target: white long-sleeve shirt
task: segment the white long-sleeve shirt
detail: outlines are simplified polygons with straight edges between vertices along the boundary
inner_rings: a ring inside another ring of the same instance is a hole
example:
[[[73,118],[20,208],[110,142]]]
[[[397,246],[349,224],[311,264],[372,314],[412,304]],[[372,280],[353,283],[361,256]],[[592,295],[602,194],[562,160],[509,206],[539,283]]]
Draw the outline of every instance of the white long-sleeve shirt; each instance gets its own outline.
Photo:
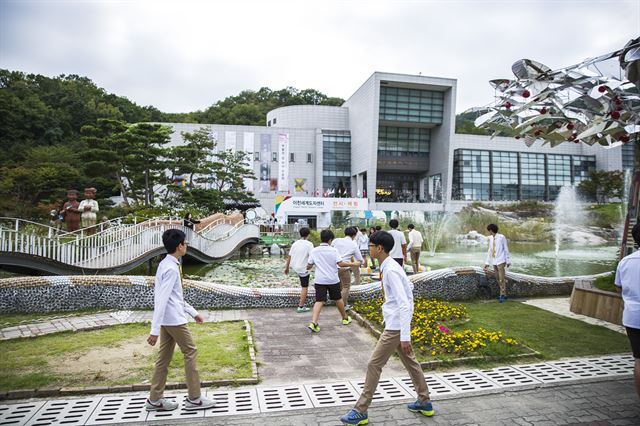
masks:
[[[410,250],[412,247],[421,248],[423,243],[423,237],[421,233],[415,229],[413,229],[409,232],[408,236],[409,238],[409,242],[407,246],[407,250]]]
[[[400,265],[390,256],[380,265],[382,283],[384,290],[385,303],[382,306],[382,311],[385,324],[385,330],[395,331],[400,330],[400,341],[406,342],[410,341],[410,331],[414,307],[413,298],[413,285]]]
[[[167,255],[160,263],[157,270],[155,282],[154,297],[154,309],[150,334],[154,336],[159,336],[161,326],[175,326],[188,323],[187,314],[194,318],[199,313],[189,304],[184,300],[182,285],[180,274],[180,264],[178,259],[171,255]]]
[[[622,289],[622,296],[624,303],[622,322],[625,327],[640,329],[640,251],[637,251],[621,259],[618,265],[615,278],[615,285]]]
[[[486,259],[485,264],[495,266],[504,263],[511,264],[510,259],[508,247],[506,238],[501,234],[498,233],[494,236],[490,236],[488,239],[488,250]]]
[[[332,247],[338,250],[340,256],[340,260],[346,262],[351,262],[352,257],[361,262],[361,265],[364,261],[362,255],[358,246],[354,240],[347,236],[348,237],[333,239]]]

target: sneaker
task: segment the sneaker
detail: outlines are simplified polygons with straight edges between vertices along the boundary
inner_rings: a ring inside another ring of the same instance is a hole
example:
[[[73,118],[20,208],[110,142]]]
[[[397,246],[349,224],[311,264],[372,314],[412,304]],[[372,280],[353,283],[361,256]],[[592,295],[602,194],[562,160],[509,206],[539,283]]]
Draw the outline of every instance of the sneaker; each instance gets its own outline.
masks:
[[[340,421],[345,425],[355,426],[368,424],[368,416],[366,412],[362,414],[353,409],[346,414],[341,417]]]
[[[500,295],[498,299],[499,303],[504,303],[506,301],[507,297],[503,295]]]
[[[352,321],[352,319],[349,315],[346,319],[342,319],[342,325],[347,325],[351,323]]]
[[[314,324],[312,321],[307,327],[308,328],[313,332],[317,333],[318,332],[320,331],[320,328],[318,324]]]
[[[174,410],[178,408],[178,404],[174,401],[165,399],[166,398],[162,398],[157,401],[153,402],[147,399],[145,403],[145,407],[146,411],[170,411]]]
[[[188,398],[185,399],[184,408],[186,410],[192,411],[197,410],[203,410],[215,407],[216,405],[215,401],[206,398],[202,396],[193,401]]]
[[[352,305],[348,304],[346,305],[345,306],[345,310],[352,310]]]
[[[307,312],[311,309],[307,307],[298,307],[297,309],[297,313],[302,313]]]
[[[413,403],[408,404],[407,408],[412,412],[419,412],[425,416],[429,417],[433,416],[435,412],[431,402],[422,403],[418,400]]]

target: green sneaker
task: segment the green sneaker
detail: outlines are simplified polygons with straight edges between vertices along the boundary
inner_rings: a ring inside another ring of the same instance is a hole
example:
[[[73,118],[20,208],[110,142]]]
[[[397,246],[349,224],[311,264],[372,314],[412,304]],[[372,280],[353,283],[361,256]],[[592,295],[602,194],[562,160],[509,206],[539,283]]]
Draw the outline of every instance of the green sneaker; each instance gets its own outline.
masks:
[[[306,327],[308,328],[313,332],[317,333],[321,330],[320,329],[319,325],[312,322]]]
[[[302,313],[307,312],[311,309],[307,307],[298,307],[297,309],[297,313]]]
[[[349,315],[346,319],[342,319],[342,325],[347,325],[351,323],[352,321],[352,319]]]

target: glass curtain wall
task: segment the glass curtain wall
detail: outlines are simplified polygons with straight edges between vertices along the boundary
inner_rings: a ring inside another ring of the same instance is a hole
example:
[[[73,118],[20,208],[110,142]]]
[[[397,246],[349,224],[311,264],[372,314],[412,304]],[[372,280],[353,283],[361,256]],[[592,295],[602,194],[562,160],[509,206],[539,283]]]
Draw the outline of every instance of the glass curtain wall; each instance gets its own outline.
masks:
[[[380,120],[389,121],[413,123],[436,124],[442,124],[444,107],[444,93],[436,91],[423,90],[381,86],[380,97]]]
[[[521,181],[521,200],[537,200],[541,201],[545,200],[545,192],[546,188],[545,175],[545,154],[527,153],[520,153]]]
[[[452,198],[457,200],[478,201],[492,200],[497,201],[532,200],[555,200],[561,187],[566,184],[577,185],[588,176],[588,172],[596,167],[595,156],[589,156],[489,151],[459,149],[454,151]]]
[[[351,146],[350,133],[342,131],[323,131],[323,190],[325,194],[332,196],[350,196],[351,192]]]

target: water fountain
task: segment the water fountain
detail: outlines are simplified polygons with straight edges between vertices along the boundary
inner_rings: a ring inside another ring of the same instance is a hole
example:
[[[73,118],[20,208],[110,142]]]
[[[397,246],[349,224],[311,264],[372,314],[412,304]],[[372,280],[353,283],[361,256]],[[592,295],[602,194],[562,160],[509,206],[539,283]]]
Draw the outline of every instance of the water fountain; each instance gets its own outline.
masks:
[[[568,225],[579,226],[584,224],[586,217],[584,212],[581,207],[579,198],[575,186],[566,185],[561,188],[559,195],[554,203],[554,224],[555,246],[555,252],[556,258],[558,257],[563,231]]]
[[[441,240],[444,230],[452,217],[451,213],[440,211],[424,212],[423,237],[427,244],[429,256],[434,257],[438,245]]]

